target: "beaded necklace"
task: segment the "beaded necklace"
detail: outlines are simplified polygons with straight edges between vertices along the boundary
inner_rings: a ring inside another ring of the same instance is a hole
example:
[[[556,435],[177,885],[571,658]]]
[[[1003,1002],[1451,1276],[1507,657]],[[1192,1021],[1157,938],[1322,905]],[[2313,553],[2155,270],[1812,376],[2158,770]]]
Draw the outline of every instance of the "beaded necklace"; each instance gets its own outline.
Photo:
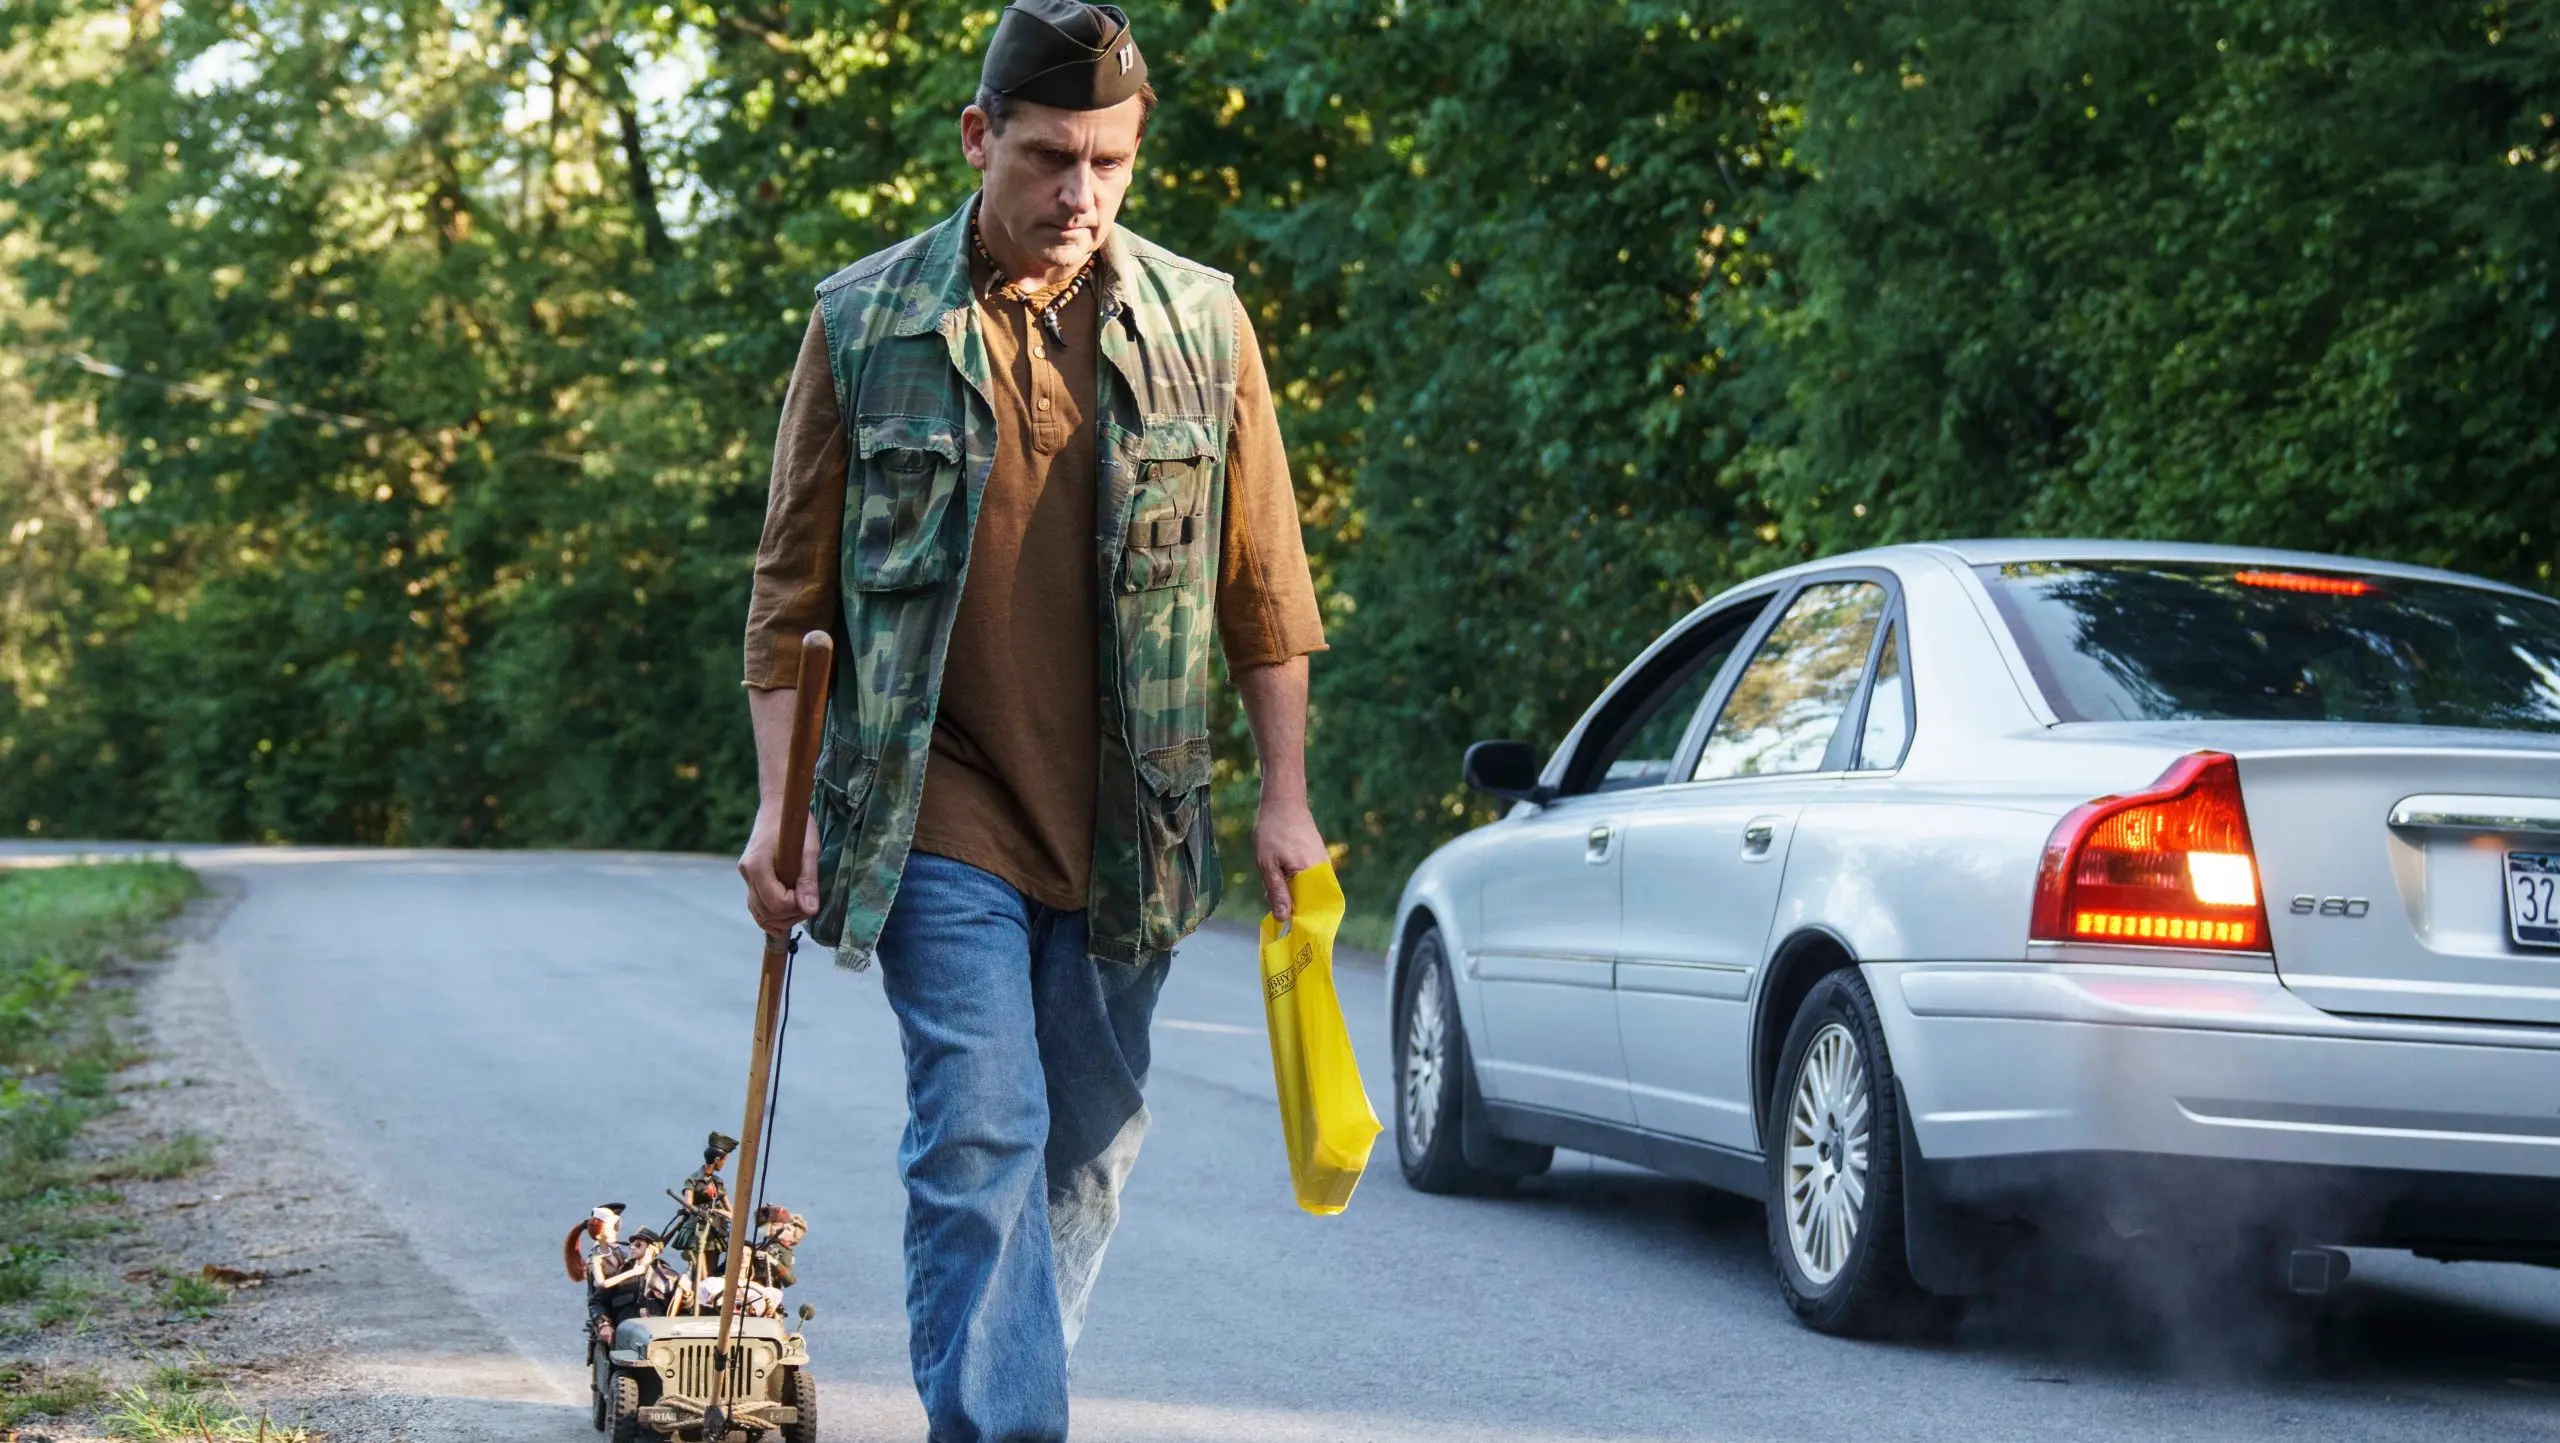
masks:
[[[1093,269],[1094,257],[1089,255],[1083,266],[1046,304],[1031,312],[1057,349],[1067,349],[1060,315],[1086,285]],[[1010,281],[988,250],[973,213],[970,226],[970,238],[977,255],[998,281],[997,293],[1030,307],[1029,298],[1022,293],[1018,282]]]

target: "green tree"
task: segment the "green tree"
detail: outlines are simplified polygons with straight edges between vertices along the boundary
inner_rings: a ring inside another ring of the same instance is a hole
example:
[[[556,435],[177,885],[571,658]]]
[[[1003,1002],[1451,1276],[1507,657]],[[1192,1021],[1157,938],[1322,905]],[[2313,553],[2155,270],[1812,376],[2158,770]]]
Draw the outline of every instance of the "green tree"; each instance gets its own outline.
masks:
[[[84,727],[11,723],[23,766],[0,778],[0,807],[56,829],[290,839],[727,846],[742,829],[753,786],[737,686],[738,644],[775,413],[817,280],[948,213],[974,186],[952,133],[997,7],[991,4],[413,4],[370,10],[272,0],[176,10],[57,0],[8,20],[31,80],[0,141],[23,158],[7,193],[21,273],[61,320],[53,346],[118,359],[131,376],[56,370],[49,395],[94,409],[135,488],[106,528],[134,565],[113,609],[72,622],[78,603],[22,607],[101,638],[65,664]],[[1130,220],[1189,250],[1209,246],[1222,209],[1171,165],[1131,205]],[[1160,83],[1182,92],[1181,45],[1210,5],[1142,11]],[[93,786],[109,758],[133,786]],[[1239,730],[1225,771],[1245,770]]]
[[[111,444],[99,431],[94,405],[49,383],[60,324],[47,308],[28,301],[16,276],[35,248],[0,204],[0,774],[80,802],[61,774],[65,762],[84,766],[106,760],[91,696],[69,679],[76,655],[103,638],[86,630],[84,622],[118,610],[128,558],[108,536],[103,514],[124,498]],[[48,68],[33,45],[0,43],[0,126],[18,126],[29,111],[26,92]],[[33,173],[29,156],[0,146],[0,184],[22,185]],[[113,821],[112,806],[65,817],[75,829]],[[40,832],[44,823],[33,815],[7,818],[12,827]]]
[[[667,844],[700,838],[745,789],[734,698],[711,685],[707,635],[742,594],[741,547],[734,429],[663,376],[654,297],[670,245],[651,159],[634,127],[632,17],[586,6],[538,16],[429,4],[366,10],[281,0],[176,10],[67,3],[13,13],[11,36],[45,62],[2,143],[27,162],[10,193],[30,294],[60,318],[61,342],[131,368],[131,380],[79,379],[135,488],[105,519],[132,560],[129,624],[75,658],[67,686],[91,700],[119,760],[115,828],[184,836]],[[38,818],[100,790],[89,753],[32,757],[8,800]]]
[[[1750,32],[1669,3],[1399,5],[1319,0],[1298,6],[1234,6],[1209,28],[1187,65],[1229,89],[1228,123],[1261,116],[1262,148],[1305,163],[1234,168],[1232,229],[1245,239],[1289,387],[1291,437],[1326,546],[1333,651],[1318,662],[1315,781],[1320,818],[1359,855],[1349,879],[1358,897],[1382,906],[1423,851],[1486,812],[1457,781],[1463,746],[1489,734],[1556,741],[1609,676],[1663,626],[1725,584],[1759,543],[1757,505],[1729,474],[1746,437],[1756,298],[1772,283],[1755,235],[1765,211],[1791,188],[1783,108],[1766,94],[1768,64]]]
[[[2554,185],[2560,46],[2545,5],[2202,0],[2046,4],[1909,1],[1885,6],[1762,4],[1807,115],[1801,150],[1821,181],[1799,193],[1776,227],[1804,301],[1787,319],[1795,360],[1785,421],[1754,465],[1792,545],[1809,554],[1882,539],[2016,531],[2227,540],[2406,558],[2547,586],[2555,501],[2554,261],[2560,258],[2560,188]]]

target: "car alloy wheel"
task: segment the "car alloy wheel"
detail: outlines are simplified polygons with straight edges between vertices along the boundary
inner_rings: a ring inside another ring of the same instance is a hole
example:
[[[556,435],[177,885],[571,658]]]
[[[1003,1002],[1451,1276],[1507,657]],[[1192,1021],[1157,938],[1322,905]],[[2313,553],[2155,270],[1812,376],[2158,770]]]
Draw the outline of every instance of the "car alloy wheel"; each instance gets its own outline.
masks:
[[[1411,1154],[1426,1155],[1439,1134],[1449,1079],[1450,1012],[1447,982],[1443,968],[1430,964],[1418,977],[1410,1004],[1399,1089],[1402,1120]]]
[[[1817,979],[1799,1004],[1773,1077],[1764,1139],[1769,1245],[1781,1294],[1798,1319],[1821,1333],[1892,1337],[1932,1325],[1933,1308],[1912,1277],[1906,1232],[1899,1084],[1872,993],[1860,971],[1848,966]]]
[[[1414,937],[1398,971],[1392,1070],[1396,1091],[1394,1116],[1399,1162],[1407,1182],[1422,1193],[1496,1193],[1547,1169],[1553,1152],[1550,1148],[1500,1137],[1473,1110],[1481,1105],[1473,1087],[1471,1053],[1440,933],[1433,927]]]
[[[1827,1287],[1846,1266],[1856,1243],[1868,1190],[1873,1110],[1868,1072],[1855,1037],[1839,1022],[1828,1023],[1815,1035],[1798,1069],[1786,1125],[1785,1187],[1786,1229],[1795,1260],[1807,1281]]]

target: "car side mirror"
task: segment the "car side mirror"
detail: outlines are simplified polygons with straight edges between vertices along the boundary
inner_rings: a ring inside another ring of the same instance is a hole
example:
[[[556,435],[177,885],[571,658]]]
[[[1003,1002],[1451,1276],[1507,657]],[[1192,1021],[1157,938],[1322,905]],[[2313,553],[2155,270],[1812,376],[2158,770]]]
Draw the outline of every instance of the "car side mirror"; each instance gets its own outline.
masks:
[[[1541,758],[1529,744],[1515,739],[1484,740],[1471,745],[1463,758],[1462,777],[1469,787],[1506,801],[1524,801],[1542,805],[1553,797],[1553,791],[1540,782]]]

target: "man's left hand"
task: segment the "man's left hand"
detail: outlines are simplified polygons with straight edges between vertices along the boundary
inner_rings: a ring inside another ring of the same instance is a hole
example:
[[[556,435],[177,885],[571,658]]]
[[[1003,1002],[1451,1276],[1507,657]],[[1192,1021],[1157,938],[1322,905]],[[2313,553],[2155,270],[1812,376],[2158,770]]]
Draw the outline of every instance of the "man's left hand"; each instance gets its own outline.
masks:
[[[1283,927],[1291,920],[1290,879],[1296,874],[1327,862],[1330,856],[1308,806],[1302,799],[1284,802],[1266,797],[1258,812],[1254,832],[1256,866],[1263,883],[1270,912]]]

